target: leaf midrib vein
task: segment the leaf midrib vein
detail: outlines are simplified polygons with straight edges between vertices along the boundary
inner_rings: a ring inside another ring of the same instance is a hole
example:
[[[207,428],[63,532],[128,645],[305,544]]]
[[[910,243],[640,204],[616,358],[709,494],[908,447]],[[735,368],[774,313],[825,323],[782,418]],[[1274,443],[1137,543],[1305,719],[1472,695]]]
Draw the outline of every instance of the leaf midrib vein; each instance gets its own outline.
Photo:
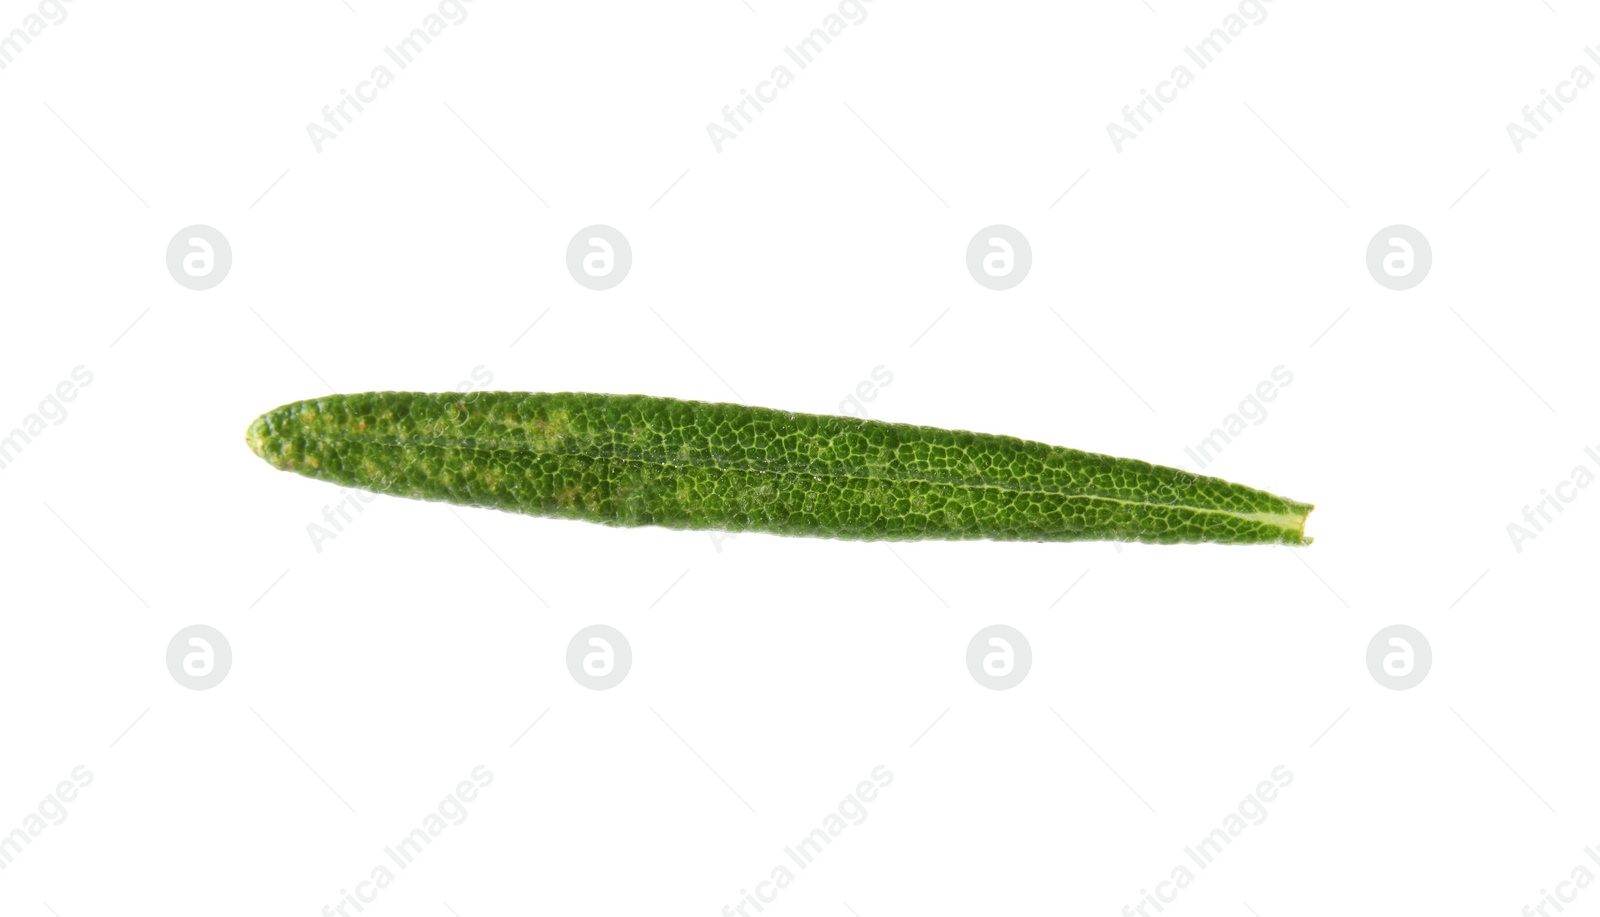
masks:
[[[668,457],[643,454],[606,453],[604,449],[537,449],[522,443],[509,446],[498,440],[468,439],[449,441],[391,438],[343,432],[306,434],[312,439],[407,448],[442,449],[459,448],[482,452],[526,453],[584,458],[596,461],[610,460],[678,469],[728,470],[760,474],[843,478],[857,481],[903,483],[987,489],[1017,494],[1034,494],[1069,499],[1086,499],[1161,510],[1179,510],[1230,517],[1254,523],[1287,528],[1268,520],[1295,514],[1290,501],[1286,512],[1274,512],[1269,510],[1241,511],[1182,503],[1159,503],[1126,499],[1105,494],[1019,485],[987,479],[942,478],[878,473],[857,469],[842,470],[834,468],[819,471],[810,467],[724,463],[678,462]]]

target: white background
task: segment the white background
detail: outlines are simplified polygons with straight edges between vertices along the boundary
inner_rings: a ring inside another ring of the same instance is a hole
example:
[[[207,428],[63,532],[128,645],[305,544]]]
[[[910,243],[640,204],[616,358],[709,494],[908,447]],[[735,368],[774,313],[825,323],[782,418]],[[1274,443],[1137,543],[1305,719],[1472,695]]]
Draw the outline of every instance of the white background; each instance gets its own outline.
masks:
[[[1203,72],[1182,53],[1238,8],[1230,3],[932,4],[877,0],[803,72],[782,53],[838,7],[821,3],[531,4],[478,0],[319,154],[305,131],[436,5],[322,0],[259,5],[77,1],[0,73],[4,174],[0,434],[21,423],[80,364],[94,379],[0,474],[4,583],[0,670],[0,833],[16,829],[79,764],[94,780],[0,875],[0,914],[77,917],[146,908],[174,914],[322,914],[481,764],[495,779],[366,913],[476,917],[518,912],[717,915],[756,885],[879,764],[894,782],[766,908],[769,914],[1119,913],[1153,888],[1279,764],[1294,781],[1167,909],[1172,914],[1519,913],[1589,860],[1600,802],[1593,766],[1596,490],[1584,491],[1519,552],[1506,527],[1591,458],[1599,87],[1586,90],[1519,154],[1505,130],[1600,45],[1600,16],[1569,0],[1470,5],[1276,2]],[[337,391],[450,389],[486,371],[503,390],[636,392],[829,413],[880,365],[894,377],[866,407],[875,418],[1002,433],[1175,465],[1280,365],[1294,380],[1205,471],[1316,504],[1312,548],[968,543],[869,544],[601,527],[380,498],[318,552],[307,532],[339,491],[267,468],[242,442],[249,420],[280,403]],[[594,222],[617,226],[633,244],[633,271],[612,291],[585,290],[565,270],[567,241]],[[965,270],[967,241],[994,222],[1015,226],[1032,242],[1032,273],[1006,293],[983,289]],[[633,671],[609,692],[580,687],[563,662],[570,637],[594,622],[618,627],[633,646]],[[963,661],[972,634],[995,622],[1021,629],[1035,656],[1028,679],[1008,692],[979,686]],[[1373,233],[1396,222],[1417,227],[1433,245],[1432,273],[1406,293],[1382,288],[1364,265]],[[1366,670],[1367,641],[1396,622],[1418,627],[1433,645],[1433,671],[1410,691],[1387,690]],[[197,222],[228,236],[234,266],[214,290],[185,290],[165,269],[168,240]],[[226,634],[234,668],[213,690],[186,690],[165,668],[167,641],[195,622]],[[1119,155],[1105,125],[1185,62],[1196,79]],[[704,127],[781,63],[796,79],[719,154]],[[21,25],[36,3],[5,0],[0,30]]]

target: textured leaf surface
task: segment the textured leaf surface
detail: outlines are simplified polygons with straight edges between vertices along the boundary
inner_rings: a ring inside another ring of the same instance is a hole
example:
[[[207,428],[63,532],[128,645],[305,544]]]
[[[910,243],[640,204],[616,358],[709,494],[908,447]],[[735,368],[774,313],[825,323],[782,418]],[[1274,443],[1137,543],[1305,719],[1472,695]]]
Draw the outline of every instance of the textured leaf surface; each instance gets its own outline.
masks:
[[[329,396],[285,405],[254,420],[246,435],[251,449],[278,469],[385,494],[623,526],[647,525],[866,540],[971,539],[1042,541],[1111,540],[1151,542],[1308,543],[1302,532],[1311,505],[1186,471],[997,435],[638,395],[484,392],[467,395],[388,392]]]

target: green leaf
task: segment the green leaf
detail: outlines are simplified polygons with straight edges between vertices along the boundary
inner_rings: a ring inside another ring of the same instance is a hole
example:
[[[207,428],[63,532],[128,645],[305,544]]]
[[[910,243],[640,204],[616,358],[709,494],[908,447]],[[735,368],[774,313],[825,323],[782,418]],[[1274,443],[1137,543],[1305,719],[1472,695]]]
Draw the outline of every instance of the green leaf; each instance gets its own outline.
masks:
[[[334,396],[287,404],[254,420],[246,434],[250,448],[276,468],[377,493],[622,526],[658,526],[863,540],[976,539],[1028,541],[1118,540],[1154,543],[1309,544],[1302,531],[1311,505],[1186,471],[1003,436],[894,423],[637,395],[491,392],[426,394],[386,392]]]

